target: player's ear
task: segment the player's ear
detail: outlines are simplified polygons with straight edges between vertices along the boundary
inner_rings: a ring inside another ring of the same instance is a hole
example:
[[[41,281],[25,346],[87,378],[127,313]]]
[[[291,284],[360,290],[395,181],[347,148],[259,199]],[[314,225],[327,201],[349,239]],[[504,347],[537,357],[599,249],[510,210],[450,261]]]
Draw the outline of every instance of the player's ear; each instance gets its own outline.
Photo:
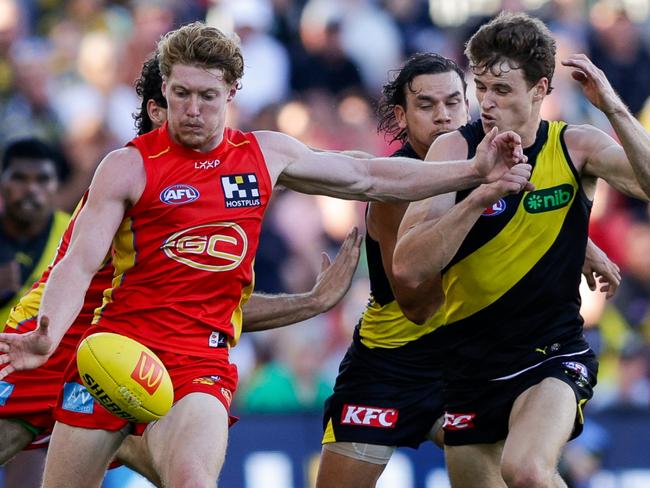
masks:
[[[407,128],[406,113],[405,109],[400,105],[395,105],[394,107],[394,111],[395,119],[400,129],[403,130]]]
[[[546,77],[542,77],[538,81],[533,88],[534,91],[533,98],[534,101],[542,101],[546,95],[548,91],[549,82]]]
[[[231,87],[231,88],[227,97],[227,102],[231,102],[234,97],[236,93],[237,89],[237,87],[235,86]]]
[[[155,128],[159,127],[163,125],[167,118],[167,112],[165,108],[159,106],[152,98],[147,101],[147,113],[152,122],[152,124]]]

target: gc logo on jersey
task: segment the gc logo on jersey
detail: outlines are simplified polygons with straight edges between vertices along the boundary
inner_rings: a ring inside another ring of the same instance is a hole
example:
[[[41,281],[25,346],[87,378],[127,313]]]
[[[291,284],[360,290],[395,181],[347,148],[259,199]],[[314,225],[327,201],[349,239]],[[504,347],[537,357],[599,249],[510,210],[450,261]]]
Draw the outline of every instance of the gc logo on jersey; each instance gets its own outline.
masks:
[[[207,224],[193,227],[175,233],[166,239],[162,246],[165,255],[174,260],[193,268],[213,272],[229,271],[236,268],[245,258],[248,247],[247,235],[239,225],[229,222],[219,222],[212,224]]]
[[[229,175],[221,177],[221,182],[224,193],[226,208],[234,208],[260,206],[261,205],[258,181],[254,173],[239,175]]]
[[[189,185],[181,184],[177,184],[168,187],[163,190],[160,195],[160,199],[163,203],[171,205],[176,205],[188,203],[198,199],[201,196],[197,189]]]

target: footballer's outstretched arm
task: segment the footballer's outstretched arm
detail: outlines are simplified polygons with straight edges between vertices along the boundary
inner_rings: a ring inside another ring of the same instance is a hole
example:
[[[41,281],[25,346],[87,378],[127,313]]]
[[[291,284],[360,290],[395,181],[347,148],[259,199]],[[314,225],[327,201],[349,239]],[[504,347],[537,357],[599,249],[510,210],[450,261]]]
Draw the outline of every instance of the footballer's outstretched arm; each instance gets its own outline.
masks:
[[[329,258],[324,252],[321,271],[312,290],[306,293],[298,294],[276,295],[253,294],[250,299],[243,308],[242,332],[253,332],[282,327],[306,320],[330,309],[341,300],[349,288],[359,260],[361,239],[355,227],[346,238],[333,262],[330,262]]]
[[[54,351],[81,309],[86,291],[94,274],[103,262],[128,205],[133,204],[140,198],[146,182],[141,156],[135,148],[125,148],[110,153],[99,166],[91,185],[87,203],[77,217],[69,249],[65,257],[54,267],[46,285],[39,312],[39,326],[35,331],[24,334],[0,334],[0,364],[7,364],[0,371],[0,379],[16,370],[36,368],[44,363]]]
[[[566,139],[570,149],[581,146],[586,154],[586,164],[583,171],[587,174],[605,179],[618,190],[646,201],[650,198],[650,134],[630,112],[613,88],[602,70],[596,67],[585,54],[574,54],[561,63],[572,69],[572,76],[580,85],[586,98],[607,116],[621,143],[620,145],[608,135],[592,126],[570,126],[566,133]]]
[[[427,164],[415,159],[393,157],[366,159],[353,158],[342,153],[316,152],[292,137],[277,132],[261,131],[255,133],[273,181],[303,193],[320,194],[349,199],[380,201],[408,201],[419,200],[434,195],[476,186],[481,183],[498,180],[509,168],[523,159],[520,136],[512,132],[497,133],[496,128],[487,135],[477,150],[477,155],[471,160],[460,159],[435,165]]]

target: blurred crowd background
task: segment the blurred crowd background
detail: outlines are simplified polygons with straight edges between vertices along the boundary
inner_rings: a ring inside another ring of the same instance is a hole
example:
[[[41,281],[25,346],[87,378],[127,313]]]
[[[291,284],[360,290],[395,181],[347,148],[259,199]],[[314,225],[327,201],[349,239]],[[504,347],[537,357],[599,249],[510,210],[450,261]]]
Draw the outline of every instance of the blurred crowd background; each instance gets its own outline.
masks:
[[[502,9],[527,11],[544,19],[557,37],[558,62],[572,52],[586,52],[603,71],[634,114],[650,129],[650,0],[209,0],[0,0],[0,144],[31,134],[59,147],[64,178],[56,197],[58,206],[70,212],[88,185],[97,164],[108,151],[119,147],[134,136],[133,114],[139,105],[133,83],[162,33],[197,18],[240,35],[246,68],[241,88],[229,110],[229,124],[244,130],[273,129],[284,131],[315,147],[360,150],[387,155],[397,147],[376,130],[375,106],[382,85],[412,52],[437,51],[464,66],[463,44],[481,23]],[[584,312],[589,338],[601,359],[600,381],[588,410],[625,408],[650,411],[650,214],[647,204],[627,199],[604,185],[600,186],[591,218],[591,237],[622,267],[624,280],[615,298],[609,301],[584,289]],[[234,413],[320,411],[334,381],[338,366],[368,296],[367,272],[363,257],[353,285],[343,302],[332,311],[306,323],[273,332],[245,335],[232,354],[240,369],[241,382]],[[352,225],[363,227],[364,204],[302,195],[286,191],[277,193],[270,205],[256,263],[256,291],[271,293],[309,291],[319,270],[321,249],[332,255]],[[553,83],[555,90],[545,103],[543,117],[576,123],[591,123],[611,133],[607,120],[584,99],[567,69],[558,65]],[[606,433],[595,433],[593,438],[606,449]],[[476,117],[473,85],[467,91]]]

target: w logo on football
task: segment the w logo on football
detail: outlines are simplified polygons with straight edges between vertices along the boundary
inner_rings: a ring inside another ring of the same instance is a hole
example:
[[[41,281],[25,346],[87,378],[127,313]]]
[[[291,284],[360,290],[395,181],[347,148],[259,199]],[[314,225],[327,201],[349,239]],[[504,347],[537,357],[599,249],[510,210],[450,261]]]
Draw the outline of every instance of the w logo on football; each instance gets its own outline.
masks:
[[[164,370],[162,365],[147,353],[142,350],[135,368],[131,374],[131,378],[139,384],[151,395],[156,391],[162,382]]]

